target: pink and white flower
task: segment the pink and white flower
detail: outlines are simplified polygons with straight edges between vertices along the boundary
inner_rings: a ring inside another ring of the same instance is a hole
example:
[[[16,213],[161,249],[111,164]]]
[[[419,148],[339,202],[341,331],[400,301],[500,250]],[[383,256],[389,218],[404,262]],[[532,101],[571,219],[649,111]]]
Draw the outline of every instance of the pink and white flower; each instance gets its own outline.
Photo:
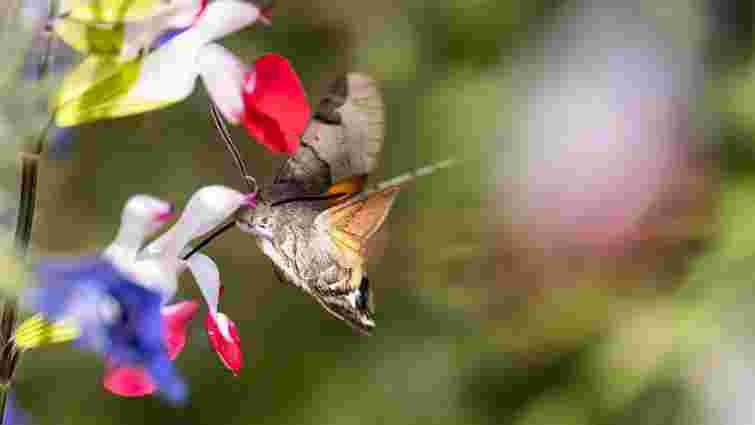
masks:
[[[115,241],[105,250],[105,256],[124,272],[147,287],[160,293],[165,304],[175,296],[179,276],[186,268],[192,273],[208,306],[208,314],[205,324],[211,345],[218,354],[223,364],[235,374],[241,369],[242,361],[239,336],[234,323],[224,314],[219,311],[219,299],[222,290],[217,266],[212,259],[198,252],[184,260],[180,257],[190,242],[210,231],[226,220],[240,207],[253,204],[255,198],[223,186],[210,186],[201,189],[192,196],[176,223],[155,241],[142,248],[143,241],[156,222],[143,219],[144,214],[160,220],[171,210],[170,205],[154,198],[143,196],[134,197],[124,212],[122,224]],[[152,393],[157,388],[150,376],[141,367],[110,367],[106,372],[103,383],[109,391],[126,396],[140,396]],[[196,303],[192,301],[165,306],[162,312],[166,349],[173,360],[184,347],[186,339],[186,325],[197,309]],[[135,213],[149,210],[149,214]]]

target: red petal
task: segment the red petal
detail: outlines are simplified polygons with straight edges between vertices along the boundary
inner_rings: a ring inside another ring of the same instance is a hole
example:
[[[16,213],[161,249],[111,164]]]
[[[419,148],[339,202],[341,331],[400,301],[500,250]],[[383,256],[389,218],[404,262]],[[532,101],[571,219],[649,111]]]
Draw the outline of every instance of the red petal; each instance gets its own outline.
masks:
[[[103,379],[103,385],[109,391],[117,395],[128,397],[137,397],[151,394],[156,390],[156,386],[149,375],[144,368],[138,367],[113,367],[108,364]]]
[[[165,345],[169,356],[173,360],[184,347],[186,342],[186,327],[189,320],[193,317],[197,310],[198,306],[197,302],[193,301],[184,301],[164,307],[161,312],[164,330]]]
[[[218,355],[225,366],[237,375],[242,366],[243,360],[242,353],[240,347],[240,340],[235,323],[229,319],[222,313],[218,313],[219,320],[227,321],[228,331],[229,338],[226,338],[220,330],[218,323],[209,312],[205,321],[205,327],[207,331],[209,341],[214,350]]]
[[[252,71],[246,74],[243,95],[245,106],[245,115],[243,119],[247,131],[260,143],[272,151],[290,154],[296,151],[299,145],[299,138],[308,123],[311,112],[300,80],[288,61],[278,54],[266,54],[256,59]]]

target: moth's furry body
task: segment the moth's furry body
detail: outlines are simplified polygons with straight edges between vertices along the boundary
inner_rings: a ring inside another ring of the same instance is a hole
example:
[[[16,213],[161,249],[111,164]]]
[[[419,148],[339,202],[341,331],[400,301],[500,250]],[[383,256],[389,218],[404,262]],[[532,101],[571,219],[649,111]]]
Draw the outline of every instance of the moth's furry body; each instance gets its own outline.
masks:
[[[315,218],[328,207],[325,201],[307,201],[293,202],[273,207],[274,202],[297,196],[293,194],[278,193],[268,190],[256,208],[248,211],[246,216],[239,220],[239,225],[257,236],[257,243],[261,250],[269,257],[282,274],[285,281],[310,292],[310,288],[336,283],[338,275],[343,275],[346,271],[335,271],[338,266],[337,261],[328,253],[327,242],[314,226]],[[270,233],[262,233],[257,229],[268,229]],[[273,185],[270,189],[277,189]]]
[[[374,325],[369,304],[369,288],[367,284],[354,287],[349,283],[354,276],[355,268],[341,265],[334,255],[327,234],[314,224],[317,216],[328,208],[326,201],[299,201],[273,206],[276,202],[297,196],[274,185],[267,187],[261,197],[263,200],[255,208],[244,211],[237,222],[241,229],[255,235],[257,244],[260,248],[272,261],[277,276],[285,283],[292,284],[313,296],[324,308],[362,332],[368,333]],[[366,276],[359,276],[360,280],[366,281]]]

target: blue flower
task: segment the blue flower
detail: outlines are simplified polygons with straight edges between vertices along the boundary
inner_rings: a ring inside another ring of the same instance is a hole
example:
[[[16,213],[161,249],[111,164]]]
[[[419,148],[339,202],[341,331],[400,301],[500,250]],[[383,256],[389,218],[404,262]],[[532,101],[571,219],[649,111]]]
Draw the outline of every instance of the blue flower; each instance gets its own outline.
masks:
[[[34,308],[53,321],[65,321],[75,324],[80,333],[75,343],[82,348],[94,351],[106,357],[112,366],[140,366],[145,368],[163,395],[171,401],[183,401],[186,397],[186,386],[176,371],[165,348],[161,312],[162,297],[159,293],[136,283],[117,269],[108,261],[97,255],[68,261],[45,260],[34,269],[41,285],[33,291],[31,299]]]

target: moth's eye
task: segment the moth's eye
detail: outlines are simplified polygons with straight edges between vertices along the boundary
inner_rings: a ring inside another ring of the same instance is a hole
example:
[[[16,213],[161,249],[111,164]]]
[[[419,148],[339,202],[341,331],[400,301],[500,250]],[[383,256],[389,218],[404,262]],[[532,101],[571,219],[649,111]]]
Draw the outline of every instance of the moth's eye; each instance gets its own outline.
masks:
[[[336,109],[342,105],[338,105],[338,102],[327,98],[322,101],[313,117],[328,124],[335,125],[342,125],[342,118],[340,113]]]

